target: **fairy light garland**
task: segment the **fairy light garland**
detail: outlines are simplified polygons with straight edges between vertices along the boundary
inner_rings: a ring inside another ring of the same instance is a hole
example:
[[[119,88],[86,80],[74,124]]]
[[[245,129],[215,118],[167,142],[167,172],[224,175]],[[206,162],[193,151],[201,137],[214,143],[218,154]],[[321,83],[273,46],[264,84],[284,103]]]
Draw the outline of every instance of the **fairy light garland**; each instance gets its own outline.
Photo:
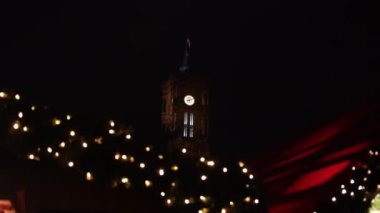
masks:
[[[103,131],[96,135],[92,135],[75,127],[81,118],[70,114],[51,116],[46,123],[46,114],[40,118],[35,115],[36,113],[43,114],[43,109],[37,106],[23,103],[20,94],[0,91],[0,105],[15,106],[15,110],[8,107],[1,109],[6,110],[10,123],[9,139],[22,142],[16,144],[23,148],[23,143],[37,132],[47,136],[50,140],[35,144],[34,148],[29,148],[24,155],[27,159],[41,162],[51,160],[72,170],[79,171],[87,181],[96,181],[109,182],[112,187],[123,188],[134,190],[147,190],[152,192],[162,199],[164,205],[170,208],[176,208],[180,211],[207,212],[251,212],[255,209],[264,209],[255,178],[243,161],[227,164],[209,157],[195,158],[187,154],[188,150],[184,148],[180,149],[178,153],[172,154],[166,154],[161,152],[152,145],[147,145],[136,143],[132,128],[126,128],[114,120],[108,120],[104,126]],[[116,170],[111,174],[106,176],[105,169],[110,166]],[[38,117],[33,120],[25,120],[31,117]],[[12,136],[17,136],[22,133],[22,138]],[[104,160],[103,164],[99,164],[100,160]],[[39,122],[33,123],[36,119]],[[96,157],[100,154],[101,158]]]

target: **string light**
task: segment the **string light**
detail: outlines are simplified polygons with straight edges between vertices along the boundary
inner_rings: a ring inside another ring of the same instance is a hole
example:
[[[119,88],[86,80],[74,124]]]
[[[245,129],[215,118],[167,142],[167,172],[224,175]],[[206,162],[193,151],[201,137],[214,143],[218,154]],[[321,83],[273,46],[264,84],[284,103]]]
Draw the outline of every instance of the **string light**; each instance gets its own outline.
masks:
[[[93,180],[93,175],[89,172],[87,172],[86,175],[86,180],[89,181]]]
[[[21,98],[22,97],[18,94],[15,94],[15,100],[18,100],[18,102]]]
[[[70,134],[70,136],[74,137],[76,134],[74,130],[71,130],[69,134]]]
[[[181,150],[184,155],[187,151],[187,149],[186,148],[182,148],[182,150]]]
[[[124,137],[128,140],[132,139],[131,138],[131,134],[128,134]]]
[[[69,161],[68,164],[69,167],[73,167],[74,166],[74,162],[73,161]]]
[[[18,116],[20,119],[23,118],[23,114],[24,113],[20,112],[19,111]]]
[[[83,142],[82,145],[83,148],[87,148],[88,146],[89,145],[85,142]]]
[[[227,173],[228,171],[228,170],[225,166],[223,169],[223,173]]]
[[[18,122],[15,122],[13,125],[13,129],[18,130],[20,126]]]

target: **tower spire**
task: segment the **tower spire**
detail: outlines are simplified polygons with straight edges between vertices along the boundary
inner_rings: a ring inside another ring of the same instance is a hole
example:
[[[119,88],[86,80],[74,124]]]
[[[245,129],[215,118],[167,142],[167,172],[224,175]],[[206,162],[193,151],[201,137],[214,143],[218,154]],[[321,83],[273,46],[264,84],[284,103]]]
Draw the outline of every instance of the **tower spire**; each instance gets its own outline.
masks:
[[[179,69],[181,73],[182,72],[185,72],[189,70],[189,63],[190,51],[191,43],[189,38],[187,36],[185,47],[185,52],[182,63]]]

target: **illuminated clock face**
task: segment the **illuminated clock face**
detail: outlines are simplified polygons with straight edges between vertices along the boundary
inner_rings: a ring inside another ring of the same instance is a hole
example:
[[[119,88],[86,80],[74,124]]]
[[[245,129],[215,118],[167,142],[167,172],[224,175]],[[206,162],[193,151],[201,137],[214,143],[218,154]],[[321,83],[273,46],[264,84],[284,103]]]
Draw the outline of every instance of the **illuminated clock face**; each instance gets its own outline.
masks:
[[[193,105],[195,102],[195,101],[194,97],[190,95],[186,95],[184,98],[184,103],[189,106]]]

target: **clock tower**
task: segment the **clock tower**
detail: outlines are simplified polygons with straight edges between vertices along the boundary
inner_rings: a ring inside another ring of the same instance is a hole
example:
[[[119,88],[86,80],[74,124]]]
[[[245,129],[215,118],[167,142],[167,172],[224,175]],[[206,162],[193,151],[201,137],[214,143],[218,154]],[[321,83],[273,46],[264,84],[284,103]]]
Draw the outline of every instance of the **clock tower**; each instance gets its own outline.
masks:
[[[185,72],[180,72],[176,73],[172,73],[167,81],[162,86],[162,113],[161,118],[162,124],[165,129],[171,136],[171,141],[169,141],[169,150],[174,151],[176,150],[181,151],[186,148],[186,152],[194,154],[201,154],[206,153],[208,149],[207,146],[209,124],[208,117],[209,94],[208,91],[208,80],[203,76],[193,74]]]

